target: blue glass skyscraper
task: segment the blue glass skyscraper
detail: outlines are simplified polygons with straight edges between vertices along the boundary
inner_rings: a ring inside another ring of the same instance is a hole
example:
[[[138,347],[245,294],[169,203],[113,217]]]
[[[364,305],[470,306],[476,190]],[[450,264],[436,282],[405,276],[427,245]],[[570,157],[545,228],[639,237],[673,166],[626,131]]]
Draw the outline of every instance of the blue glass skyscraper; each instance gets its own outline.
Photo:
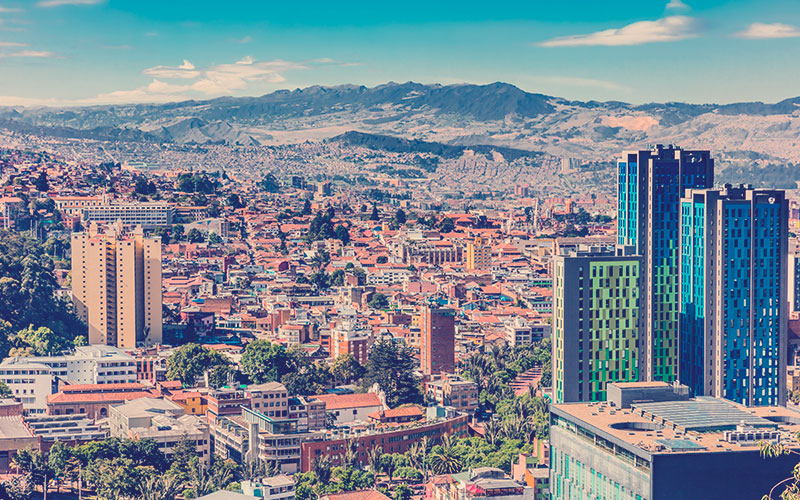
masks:
[[[708,151],[687,151],[677,147],[657,145],[654,149],[623,153],[618,165],[618,244],[635,246],[637,254],[643,257],[644,289],[642,295],[644,310],[643,326],[640,343],[640,366],[643,379],[671,382],[678,378],[679,283],[680,204],[684,189],[709,188],[713,186],[714,162]]]
[[[785,403],[785,377],[788,310],[787,282],[788,256],[788,204],[783,191],[726,186],[722,190],[704,189],[687,191],[681,202],[681,252],[680,381],[692,388],[695,394],[726,398],[747,405],[776,405]]]

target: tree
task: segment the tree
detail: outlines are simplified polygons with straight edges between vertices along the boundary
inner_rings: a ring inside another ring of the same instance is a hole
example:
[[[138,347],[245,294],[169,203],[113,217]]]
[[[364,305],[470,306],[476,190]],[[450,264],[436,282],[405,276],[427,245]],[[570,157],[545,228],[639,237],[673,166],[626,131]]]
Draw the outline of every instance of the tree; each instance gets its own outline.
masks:
[[[182,240],[184,236],[184,232],[185,228],[182,224],[176,224],[172,226],[172,235],[175,241],[180,241]]]
[[[281,187],[280,183],[273,173],[267,173],[264,177],[257,185],[264,191],[270,193],[276,193],[280,191]]]
[[[350,240],[350,234],[348,229],[344,225],[340,224],[335,227],[335,237],[340,240],[343,246],[349,245]]]
[[[312,213],[311,204],[309,199],[305,199],[302,211],[302,215],[309,215]]]
[[[295,370],[286,374],[281,378],[281,382],[286,386],[288,393],[298,395],[315,395],[323,393],[326,387],[330,386],[331,372],[320,363],[303,363]]]
[[[26,475],[26,480],[33,485],[41,485],[44,491],[53,475],[49,473],[47,461],[39,450],[35,450],[29,446],[20,450],[13,456],[11,466],[18,469]]]
[[[11,389],[2,381],[0,381],[0,399],[5,398],[13,397],[13,393]]]
[[[219,234],[215,232],[211,232],[208,236],[208,243],[214,245],[218,245],[222,243],[222,239]]]
[[[338,356],[335,360],[331,368],[331,372],[335,383],[347,384],[359,380],[365,374],[365,369],[355,358],[352,354],[346,353]]]
[[[239,195],[235,193],[231,193],[227,198],[227,203],[231,208],[235,209],[239,209],[244,207],[244,206]]]
[[[382,447],[378,445],[373,447],[368,450],[367,455],[368,468],[372,472],[375,477],[382,471],[381,463],[382,453]]]
[[[379,292],[374,294],[370,301],[368,302],[368,306],[373,309],[381,309],[381,310],[389,308],[389,302],[387,296]]]
[[[42,170],[37,177],[34,182],[34,186],[38,191],[42,192],[46,192],[49,190],[49,186],[48,177],[46,171]]]
[[[454,222],[451,218],[445,217],[440,221],[439,226],[439,230],[444,233],[448,233],[453,231],[455,227]]]
[[[259,339],[247,344],[241,358],[240,365],[243,373],[253,382],[257,384],[274,381],[280,381],[283,376],[291,372],[297,368],[296,358],[289,354],[283,346]]]
[[[187,234],[187,238],[190,243],[199,243],[205,241],[205,238],[202,232],[195,228],[192,228]]]
[[[190,343],[184,345],[179,348],[168,358],[167,363],[168,368],[167,377],[170,380],[180,380],[184,386],[189,387],[194,386],[198,378],[200,378],[206,370],[212,370],[216,367],[228,367],[229,363],[221,354],[194,343]]]
[[[364,376],[362,380],[362,387],[369,388],[376,383],[386,395],[388,406],[393,408],[402,404],[412,403],[417,404],[424,400],[419,385],[419,381],[413,371],[418,367],[412,348],[404,343],[396,343],[386,338],[381,338],[373,345],[369,355]]]
[[[412,496],[412,491],[410,487],[404,483],[396,487],[393,496],[393,500],[411,500]]]
[[[12,342],[18,346],[13,354],[18,355],[51,356],[60,354],[65,350],[72,346],[66,339],[56,334],[50,329],[46,327],[40,327],[34,330],[33,325],[29,325],[29,327],[16,333],[12,338]]]
[[[453,442],[449,435],[444,435],[441,444],[435,447],[430,457],[430,465],[435,474],[439,475],[444,474],[452,474],[460,472],[463,468],[463,462],[454,449]]]
[[[323,455],[315,458],[312,462],[312,470],[321,484],[327,484],[330,480],[331,474],[332,472],[330,459],[327,455]]]
[[[60,484],[65,478],[67,472],[68,462],[71,456],[71,452],[61,441],[56,441],[47,454],[47,465],[54,481],[56,481],[57,487],[57,493],[60,489]]]
[[[370,217],[370,220],[374,221],[378,221],[380,218],[380,216],[377,208],[374,204],[372,210]]]
[[[401,208],[397,210],[397,211],[394,219],[398,225],[402,225],[406,223],[407,219],[407,216],[405,212],[402,208]]]
[[[159,476],[154,474],[138,484],[138,495],[141,500],[173,500],[180,491],[180,485],[174,476],[168,475]]]

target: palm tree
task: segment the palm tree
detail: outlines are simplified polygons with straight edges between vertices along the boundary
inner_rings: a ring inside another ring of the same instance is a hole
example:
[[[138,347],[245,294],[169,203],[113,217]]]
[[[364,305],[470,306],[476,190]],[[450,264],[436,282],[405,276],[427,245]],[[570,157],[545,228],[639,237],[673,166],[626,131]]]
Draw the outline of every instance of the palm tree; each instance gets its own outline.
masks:
[[[193,490],[195,497],[200,497],[216,491],[215,477],[204,467],[202,463],[198,462],[197,467],[192,469],[189,482],[189,488]]]
[[[430,458],[430,464],[431,468],[435,474],[452,474],[460,472],[463,468],[463,465],[461,460],[454,452],[452,448],[439,447],[439,449],[435,449]]]
[[[345,451],[343,455],[343,460],[345,467],[352,467],[358,459],[358,442],[353,439],[347,439],[345,442]]]
[[[429,439],[426,435],[422,440],[411,445],[408,452],[408,455],[411,465],[423,474],[423,482],[427,482],[427,459],[430,443]]]
[[[170,475],[158,476],[153,475],[147,478],[137,486],[141,500],[173,500],[180,490],[180,486],[174,476]]]
[[[483,423],[484,433],[484,439],[490,446],[495,447],[502,431],[500,423],[495,419],[491,419]]]
[[[368,466],[370,470],[376,478],[381,471],[381,464],[382,446],[375,446],[368,450],[367,455]]]
[[[312,465],[312,469],[320,484],[326,484],[330,481],[331,475],[331,463],[330,458],[326,455],[321,455],[313,460]]]

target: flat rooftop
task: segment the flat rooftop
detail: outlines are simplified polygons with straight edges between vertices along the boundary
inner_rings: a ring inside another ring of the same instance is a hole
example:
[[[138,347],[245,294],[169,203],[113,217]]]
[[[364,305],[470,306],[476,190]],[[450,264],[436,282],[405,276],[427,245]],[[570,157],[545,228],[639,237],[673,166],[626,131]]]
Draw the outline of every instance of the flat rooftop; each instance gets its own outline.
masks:
[[[784,407],[773,406],[749,408],[726,400],[706,397],[700,397],[688,400],[632,404],[630,408],[621,409],[606,403],[571,403],[551,405],[554,416],[573,422],[597,435],[609,437],[650,454],[701,452],[748,451],[758,450],[758,440],[743,442],[731,442],[726,437],[726,431],[735,431],[743,424],[754,433],[780,432],[780,442],[798,450],[800,444],[794,435],[800,431],[800,413]]]

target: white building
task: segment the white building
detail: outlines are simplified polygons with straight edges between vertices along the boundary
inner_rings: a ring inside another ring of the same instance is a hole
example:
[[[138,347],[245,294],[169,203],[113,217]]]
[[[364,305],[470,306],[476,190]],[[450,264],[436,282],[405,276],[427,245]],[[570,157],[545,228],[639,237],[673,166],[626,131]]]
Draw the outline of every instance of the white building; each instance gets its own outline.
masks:
[[[293,500],[295,496],[295,484],[291,477],[284,474],[278,474],[278,475],[266,478],[241,481],[241,486],[242,492],[246,495],[252,496],[266,500]]]
[[[135,358],[122,350],[113,346],[97,345],[76,347],[74,354],[58,356],[52,356],[28,358],[51,367],[51,375],[75,384],[91,384],[132,383],[137,382],[137,372]]]
[[[4,382],[12,392],[15,398],[20,401],[26,414],[42,414],[46,412],[47,406],[47,397],[53,393],[53,378],[50,367],[45,364],[35,361],[35,358],[15,357],[4,359],[0,364],[0,381]]]
[[[533,343],[538,342],[546,338],[550,338],[551,332],[551,326],[545,323],[530,323],[522,318],[518,317],[505,326],[506,338],[506,342],[511,346],[520,346],[529,345]]]
[[[209,427],[204,418],[191,415],[185,415],[183,407],[169,400],[157,398],[140,398],[121,405],[111,407],[109,414],[109,425],[111,436],[126,439],[139,439],[152,438],[157,442],[161,452],[169,459],[173,456],[174,449],[183,438],[195,443],[198,456],[204,463],[208,464],[210,459],[210,444]]]

